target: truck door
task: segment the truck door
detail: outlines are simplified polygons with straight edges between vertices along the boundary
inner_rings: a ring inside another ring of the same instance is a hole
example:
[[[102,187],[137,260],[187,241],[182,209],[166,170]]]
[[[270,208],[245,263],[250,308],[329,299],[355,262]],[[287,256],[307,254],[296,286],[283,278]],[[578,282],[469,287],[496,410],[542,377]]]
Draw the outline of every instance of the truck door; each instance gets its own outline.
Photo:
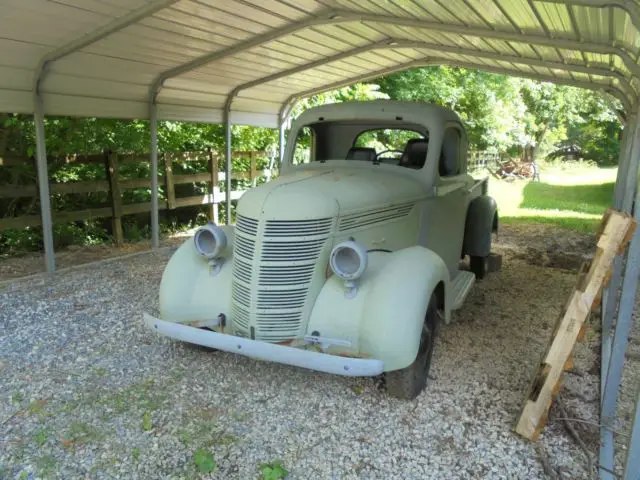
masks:
[[[469,190],[473,185],[473,178],[466,174],[462,148],[463,134],[460,127],[454,124],[446,128],[438,168],[438,177],[436,181],[436,194],[429,203],[426,214],[427,242],[427,247],[433,250],[441,256],[449,269],[452,278],[457,272],[462,250],[467,209],[469,201]]]

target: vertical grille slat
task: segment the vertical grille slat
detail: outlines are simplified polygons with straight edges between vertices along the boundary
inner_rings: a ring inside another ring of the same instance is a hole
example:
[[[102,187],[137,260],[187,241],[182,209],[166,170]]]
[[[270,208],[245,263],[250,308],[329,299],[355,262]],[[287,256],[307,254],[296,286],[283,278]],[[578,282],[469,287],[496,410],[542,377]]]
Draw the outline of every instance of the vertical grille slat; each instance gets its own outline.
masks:
[[[255,327],[255,339],[277,342],[290,340],[300,335],[304,312],[308,299],[308,288],[313,280],[317,261],[327,242],[333,226],[333,218],[302,220],[269,220],[264,222],[238,215],[236,225],[232,293],[232,300],[234,307],[234,329],[241,335],[248,336],[251,326]]]

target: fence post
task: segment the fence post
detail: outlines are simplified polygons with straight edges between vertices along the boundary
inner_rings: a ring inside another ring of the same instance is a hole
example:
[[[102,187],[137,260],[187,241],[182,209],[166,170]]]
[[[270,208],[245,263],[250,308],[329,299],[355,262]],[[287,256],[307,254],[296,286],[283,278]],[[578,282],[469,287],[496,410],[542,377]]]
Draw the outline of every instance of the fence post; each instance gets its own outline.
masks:
[[[112,212],[112,232],[115,239],[116,245],[120,246],[124,243],[124,239],[122,225],[122,200],[119,182],[118,163],[118,158],[117,153],[111,152],[106,152],[105,162],[107,177],[109,185],[109,193]]]
[[[164,161],[165,165],[165,183],[167,202],[167,208],[170,210],[175,208],[175,191],[173,173],[173,154],[168,152],[163,154]]]
[[[209,155],[209,164],[211,176],[211,200],[209,212],[209,219],[218,225],[219,218],[218,213],[218,195],[217,195],[219,191],[218,186],[219,179],[218,172],[218,157],[210,147],[208,151]]]
[[[252,151],[250,155],[250,178],[252,186],[256,187],[257,179],[257,153],[256,151]]]

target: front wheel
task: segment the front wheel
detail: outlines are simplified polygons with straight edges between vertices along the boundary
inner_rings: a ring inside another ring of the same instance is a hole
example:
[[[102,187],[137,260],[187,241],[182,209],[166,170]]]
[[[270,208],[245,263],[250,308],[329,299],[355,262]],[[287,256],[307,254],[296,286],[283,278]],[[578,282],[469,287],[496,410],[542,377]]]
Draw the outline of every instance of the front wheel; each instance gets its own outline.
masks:
[[[432,293],[427,309],[423,326],[417,355],[413,363],[403,369],[385,373],[385,379],[388,393],[393,396],[400,399],[412,400],[419,395],[426,385],[432,357],[435,344],[435,340],[438,329],[439,315],[437,309],[437,297]]]

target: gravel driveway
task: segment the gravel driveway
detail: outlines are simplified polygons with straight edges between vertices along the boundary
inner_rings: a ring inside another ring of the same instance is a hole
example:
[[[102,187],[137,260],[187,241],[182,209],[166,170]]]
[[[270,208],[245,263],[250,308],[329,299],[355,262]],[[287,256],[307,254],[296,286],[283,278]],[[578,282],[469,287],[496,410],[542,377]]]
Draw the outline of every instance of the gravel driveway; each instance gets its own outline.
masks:
[[[158,285],[170,252],[162,251],[60,273],[50,284],[38,277],[0,287],[0,478],[260,478],[268,469],[264,464],[280,460],[291,478],[442,479],[465,478],[545,478],[541,457],[563,478],[587,478],[585,457],[553,413],[541,439],[534,445],[519,438],[511,430],[535,364],[546,345],[555,320],[575,280],[575,272],[532,265],[514,256],[505,256],[503,270],[480,282],[452,324],[441,329],[428,389],[412,403],[387,397],[379,380],[341,378],[281,365],[265,363],[226,353],[209,351],[155,336],[142,327],[140,312],[156,312]],[[570,414],[594,421],[597,402],[597,367],[592,333],[577,349],[575,371],[566,377],[563,393]],[[594,429],[588,443],[595,447]]]

